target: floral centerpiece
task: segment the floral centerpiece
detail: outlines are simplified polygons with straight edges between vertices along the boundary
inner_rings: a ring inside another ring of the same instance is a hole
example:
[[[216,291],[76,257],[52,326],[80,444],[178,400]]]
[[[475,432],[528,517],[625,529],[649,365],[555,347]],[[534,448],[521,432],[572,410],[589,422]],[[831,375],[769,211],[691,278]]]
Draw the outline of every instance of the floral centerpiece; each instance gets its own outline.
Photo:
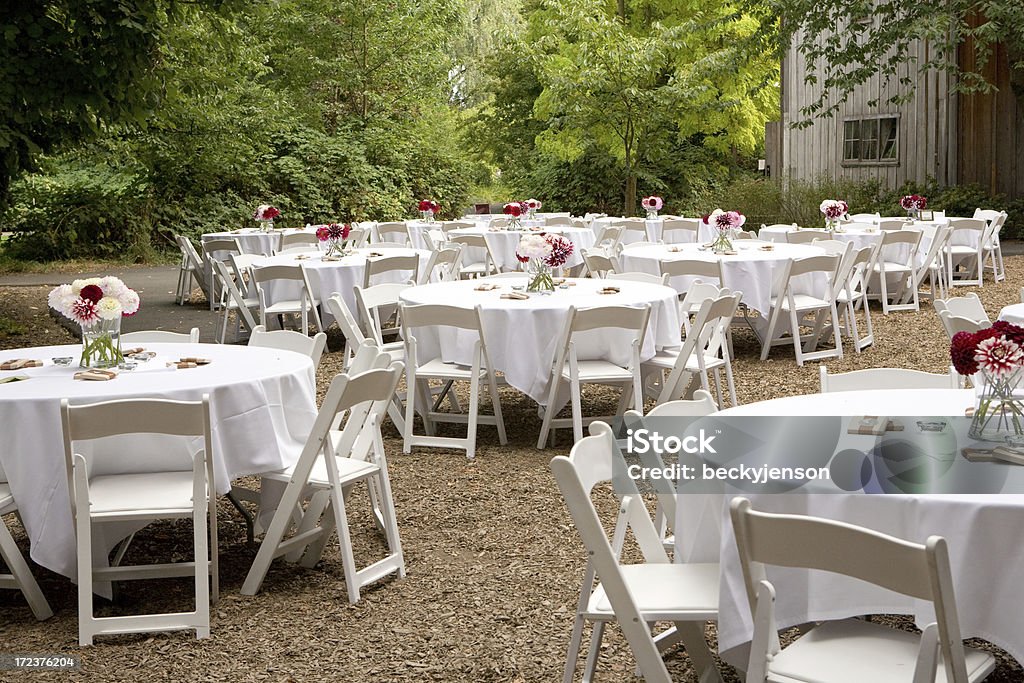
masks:
[[[974,333],[963,331],[956,333],[951,340],[950,354],[953,365],[960,375],[974,375],[974,384],[980,391],[969,433],[971,438],[995,441],[1009,441],[1017,445],[1024,444],[1024,396],[1017,396],[1015,392],[1024,374],[1024,328],[1002,321],[997,321],[992,326]]]
[[[916,194],[903,196],[900,200],[900,206],[907,212],[908,220],[912,220],[916,219],[921,211],[927,208],[927,198]]]
[[[554,288],[552,273],[552,268],[559,268],[564,265],[572,254],[574,249],[574,244],[560,235],[548,234],[537,234],[522,236],[516,251],[517,260],[526,265],[526,270],[530,277],[527,290],[541,292],[551,292]]]
[[[140,309],[140,296],[117,278],[109,277],[78,279],[69,284],[60,285],[49,292],[48,303],[51,308],[81,326],[83,348],[79,366],[100,368],[116,366],[123,360],[120,344],[120,328],[121,318],[133,315]]]
[[[659,211],[663,206],[663,200],[660,196],[653,196],[644,197],[641,201],[641,205],[646,211],[648,219],[656,219]]]
[[[525,201],[527,212],[527,217],[532,220],[536,220],[538,212],[542,206],[542,202],[532,198]]]
[[[351,227],[347,224],[339,224],[334,223],[320,226],[316,229],[316,236],[321,243],[326,243],[326,256],[344,256],[349,252],[347,240],[351,232]]]
[[[716,208],[711,214],[705,215],[702,219],[704,224],[716,228],[717,236],[711,247],[715,253],[722,253],[732,251],[733,247],[731,240],[735,235],[735,231],[742,227],[746,219],[744,215],[735,211],[724,211]]]
[[[838,230],[839,220],[848,213],[848,206],[846,202],[842,200],[826,199],[820,203],[819,209],[824,216],[826,225],[825,229],[830,232]]]
[[[435,201],[431,199],[425,199],[418,202],[418,206],[423,222],[433,222],[435,213],[440,210],[440,205]]]
[[[264,204],[257,207],[254,213],[253,218],[260,223],[261,228],[264,232],[268,232],[274,229],[273,220],[281,214],[280,210],[273,206]]]
[[[525,212],[524,207],[524,203],[518,202],[509,202],[504,205],[503,212],[505,215],[509,216],[508,227],[513,229],[521,227],[521,218]]]

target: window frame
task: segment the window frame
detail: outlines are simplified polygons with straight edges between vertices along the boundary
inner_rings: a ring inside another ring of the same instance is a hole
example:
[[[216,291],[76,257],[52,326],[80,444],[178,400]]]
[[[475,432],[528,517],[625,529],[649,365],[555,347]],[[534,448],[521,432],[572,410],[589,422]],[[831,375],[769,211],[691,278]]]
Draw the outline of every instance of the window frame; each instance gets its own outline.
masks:
[[[884,166],[898,166],[900,162],[900,129],[901,115],[897,113],[882,113],[845,116],[841,119],[839,132],[840,142],[840,164],[844,167]],[[895,158],[882,158],[886,142],[882,138],[882,122],[885,118],[894,120],[896,136],[894,148],[895,152]],[[869,121],[873,123],[875,131],[874,142],[877,158],[869,159],[861,158],[864,148],[864,130],[863,123]],[[855,122],[857,126],[856,148],[858,152],[858,159],[846,159],[847,144],[846,131],[848,122]]]

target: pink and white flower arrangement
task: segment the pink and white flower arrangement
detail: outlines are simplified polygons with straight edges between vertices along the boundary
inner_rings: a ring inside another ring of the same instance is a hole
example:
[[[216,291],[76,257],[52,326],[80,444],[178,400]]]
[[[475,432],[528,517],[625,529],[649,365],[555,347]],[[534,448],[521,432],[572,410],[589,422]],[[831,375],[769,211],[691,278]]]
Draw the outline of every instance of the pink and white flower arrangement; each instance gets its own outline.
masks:
[[[432,199],[424,199],[418,202],[418,208],[424,221],[429,222],[433,221],[433,217],[440,209],[439,203]]]
[[[525,235],[521,239],[516,251],[517,258],[521,263],[528,264],[528,270],[530,274],[530,280],[527,287],[528,291],[548,292],[554,290],[554,284],[551,269],[565,265],[574,250],[574,244],[560,235],[542,233]]]
[[[827,222],[832,222],[837,221],[848,213],[848,206],[846,202],[842,200],[827,199],[822,201],[819,207]]]
[[[345,247],[345,240],[347,240],[351,232],[351,227],[347,224],[339,224],[333,223],[319,226],[316,231],[316,236],[321,243],[327,243],[327,253],[330,255],[343,252]]]
[[[528,211],[532,211],[535,212],[542,208],[542,202],[533,198],[526,200],[525,204],[526,204]]]
[[[641,201],[641,206],[646,210],[648,217],[653,218],[657,216],[657,212],[663,207],[664,203],[661,197],[651,195],[653,196],[644,197]]]
[[[1019,445],[1024,439],[1024,410],[1017,390],[1024,373],[1024,328],[1004,321],[997,321],[987,328],[974,332],[960,331],[951,338],[950,357],[956,371],[962,375],[975,375],[974,383],[980,392],[969,434],[972,438],[1010,440]]]
[[[902,197],[899,201],[901,207],[906,211],[912,214],[916,214],[917,212],[927,208],[927,198],[916,194],[910,194]]]
[[[257,207],[254,213],[253,218],[258,221],[272,221],[281,214],[280,210],[271,205],[264,204]]]
[[[709,214],[702,217],[704,224],[715,227],[721,233],[727,233],[731,230],[738,229],[744,225],[746,220],[744,215],[736,211],[724,211],[720,209],[716,209]]]
[[[49,306],[69,319],[85,327],[91,326],[102,320],[108,321],[136,314],[140,307],[140,299],[138,293],[129,288],[118,278],[109,276],[101,278],[78,279],[71,283],[57,286],[48,295]]]

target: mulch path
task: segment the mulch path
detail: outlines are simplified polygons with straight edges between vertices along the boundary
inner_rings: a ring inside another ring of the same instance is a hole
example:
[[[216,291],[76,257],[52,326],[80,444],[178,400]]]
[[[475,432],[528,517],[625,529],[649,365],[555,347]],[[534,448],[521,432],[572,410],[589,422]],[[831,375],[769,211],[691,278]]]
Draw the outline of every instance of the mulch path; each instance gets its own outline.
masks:
[[[584,563],[584,554],[547,466],[552,456],[567,452],[572,437],[562,432],[555,448],[534,449],[540,423],[532,402],[507,389],[502,394],[510,445],[499,447],[493,427],[481,426],[476,461],[468,462],[460,453],[419,449],[405,456],[395,429],[386,423],[385,438],[408,572],[404,581],[386,580],[364,590],[360,603],[348,605],[340,563],[329,546],[323,562],[311,571],[276,561],[257,597],[242,597],[238,591],[256,551],[246,546],[244,525],[228,504],[220,505],[222,598],[212,613],[212,639],[198,641],[186,633],[108,637],[89,648],[78,648],[75,588],[68,580],[36,567],[42,587],[56,613],[50,620],[36,623],[19,593],[0,590],[0,652],[79,654],[83,669],[73,673],[36,673],[35,680],[138,680],[267,681],[552,681],[560,678]],[[864,352],[826,363],[835,372],[872,367],[907,367],[941,373],[949,365],[946,339],[933,308],[924,304],[920,313],[873,314],[876,343]],[[797,368],[790,347],[779,347],[762,363],[752,334],[740,329],[735,333],[737,391],[743,403],[781,396],[818,392],[818,362]],[[46,288],[0,288],[0,314],[25,326],[25,332],[0,339],[0,349],[74,341],[46,312]],[[180,609],[191,602],[191,585],[183,579],[125,583],[117,605],[103,604],[99,611],[106,614]],[[152,525],[138,535],[127,562],[188,558],[192,550],[188,523]],[[356,490],[349,508],[358,561],[373,561],[384,548],[372,524],[365,495]],[[957,288],[957,295],[977,290],[993,320],[1002,306],[1019,301],[1019,288],[1024,279],[1024,256],[1007,259],[1008,281],[981,289]],[[633,663],[625,642],[614,627],[606,633],[599,669],[601,680],[632,680]],[[1000,668],[988,680],[1000,683],[1024,680],[1020,665],[1001,654]],[[322,392],[341,365],[341,352],[326,353],[317,378]],[[680,650],[667,656],[675,680],[693,680],[687,656]],[[613,396],[587,390],[585,405],[609,405]],[[23,545],[26,541],[15,517],[5,519]],[[614,509],[610,496],[601,501],[602,512],[611,515]],[[726,666],[727,681],[741,680]],[[14,675],[0,671],[0,680],[14,680]]]

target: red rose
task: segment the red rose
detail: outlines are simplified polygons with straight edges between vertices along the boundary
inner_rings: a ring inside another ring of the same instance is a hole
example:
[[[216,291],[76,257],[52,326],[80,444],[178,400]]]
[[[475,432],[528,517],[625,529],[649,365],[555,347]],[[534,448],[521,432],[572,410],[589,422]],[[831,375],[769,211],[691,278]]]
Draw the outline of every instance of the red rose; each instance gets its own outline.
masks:
[[[271,220],[275,218],[281,214],[280,210],[275,207],[271,206],[264,213],[264,218],[267,220]]]
[[[91,284],[81,288],[80,297],[97,304],[103,297],[103,290],[97,285]]]
[[[975,374],[978,370],[977,362],[974,357],[977,344],[975,340],[975,334],[965,331],[955,333],[951,340],[950,353],[951,361],[954,367],[959,374],[967,376]]]

